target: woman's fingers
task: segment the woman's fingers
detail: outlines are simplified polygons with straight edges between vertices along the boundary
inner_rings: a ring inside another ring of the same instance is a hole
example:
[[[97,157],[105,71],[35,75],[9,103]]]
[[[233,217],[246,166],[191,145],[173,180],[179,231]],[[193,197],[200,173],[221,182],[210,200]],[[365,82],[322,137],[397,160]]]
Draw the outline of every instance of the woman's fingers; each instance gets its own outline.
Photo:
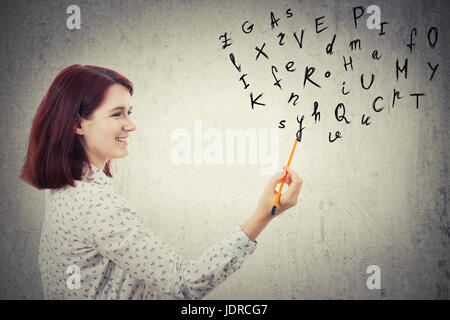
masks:
[[[293,205],[297,204],[298,199],[299,195],[303,182],[303,180],[299,177],[295,171],[290,168],[284,168],[286,169],[288,173],[287,177],[286,182],[289,186],[288,190],[282,195],[282,199],[284,203],[289,206],[293,206]]]
[[[282,197],[281,202],[285,202],[291,205],[295,205],[297,203],[297,199],[299,194],[302,183],[302,179],[298,176],[296,172],[289,167],[283,166],[283,171],[277,173],[273,175],[267,186],[266,192],[270,194],[276,195],[278,191],[277,192],[276,188],[279,184],[281,188],[281,183],[284,177],[286,176],[285,184],[289,185],[288,186],[288,190],[283,193],[283,190],[286,190],[286,186],[283,187],[282,193]]]
[[[302,183],[302,180],[294,170],[288,167],[289,168],[284,167],[288,172],[288,176],[290,176],[292,180],[292,182],[301,183]]]
[[[287,174],[285,182],[288,185],[290,185],[292,181],[292,178],[290,174],[289,173],[288,171]],[[283,172],[286,172],[286,166],[283,166]]]
[[[281,183],[281,182],[284,177],[285,172],[279,172],[275,174],[274,174],[269,182],[268,186],[266,191],[271,192],[271,193],[276,192],[275,189],[278,184]]]

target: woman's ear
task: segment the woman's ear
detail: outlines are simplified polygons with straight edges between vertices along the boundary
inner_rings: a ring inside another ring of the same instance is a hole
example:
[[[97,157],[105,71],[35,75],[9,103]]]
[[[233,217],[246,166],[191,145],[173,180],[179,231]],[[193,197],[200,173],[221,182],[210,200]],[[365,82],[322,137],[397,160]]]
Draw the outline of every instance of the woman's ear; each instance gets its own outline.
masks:
[[[79,135],[84,135],[84,128],[83,119],[78,115],[77,114],[76,122],[74,130],[75,133]]]

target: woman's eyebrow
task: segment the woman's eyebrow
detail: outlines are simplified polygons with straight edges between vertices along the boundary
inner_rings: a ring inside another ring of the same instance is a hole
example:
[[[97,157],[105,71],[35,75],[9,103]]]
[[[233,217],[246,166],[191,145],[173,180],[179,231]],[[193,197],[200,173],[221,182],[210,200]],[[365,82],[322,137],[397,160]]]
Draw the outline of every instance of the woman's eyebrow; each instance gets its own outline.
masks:
[[[122,110],[126,108],[122,106],[117,106],[119,107],[116,107],[110,110],[110,112],[117,110],[120,110],[118,109]],[[130,110],[132,110],[133,106],[130,106]]]

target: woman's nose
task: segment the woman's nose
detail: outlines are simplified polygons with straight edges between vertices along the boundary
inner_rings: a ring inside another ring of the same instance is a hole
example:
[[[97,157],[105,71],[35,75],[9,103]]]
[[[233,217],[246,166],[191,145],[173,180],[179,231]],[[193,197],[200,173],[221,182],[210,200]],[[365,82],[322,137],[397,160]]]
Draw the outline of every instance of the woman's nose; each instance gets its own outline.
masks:
[[[126,127],[126,131],[134,131],[136,130],[136,126],[133,121],[129,118],[128,119]]]

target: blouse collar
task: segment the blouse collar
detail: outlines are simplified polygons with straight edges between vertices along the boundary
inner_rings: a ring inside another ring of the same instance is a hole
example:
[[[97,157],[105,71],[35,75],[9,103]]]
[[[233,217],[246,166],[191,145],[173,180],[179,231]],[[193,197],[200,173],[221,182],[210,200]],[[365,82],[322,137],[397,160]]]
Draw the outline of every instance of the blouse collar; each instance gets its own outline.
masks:
[[[89,164],[85,163],[82,174],[82,180],[85,181],[93,182],[97,183],[101,185],[111,185],[110,178],[104,173],[102,169],[98,168],[92,164],[90,164],[92,171],[89,168]]]

